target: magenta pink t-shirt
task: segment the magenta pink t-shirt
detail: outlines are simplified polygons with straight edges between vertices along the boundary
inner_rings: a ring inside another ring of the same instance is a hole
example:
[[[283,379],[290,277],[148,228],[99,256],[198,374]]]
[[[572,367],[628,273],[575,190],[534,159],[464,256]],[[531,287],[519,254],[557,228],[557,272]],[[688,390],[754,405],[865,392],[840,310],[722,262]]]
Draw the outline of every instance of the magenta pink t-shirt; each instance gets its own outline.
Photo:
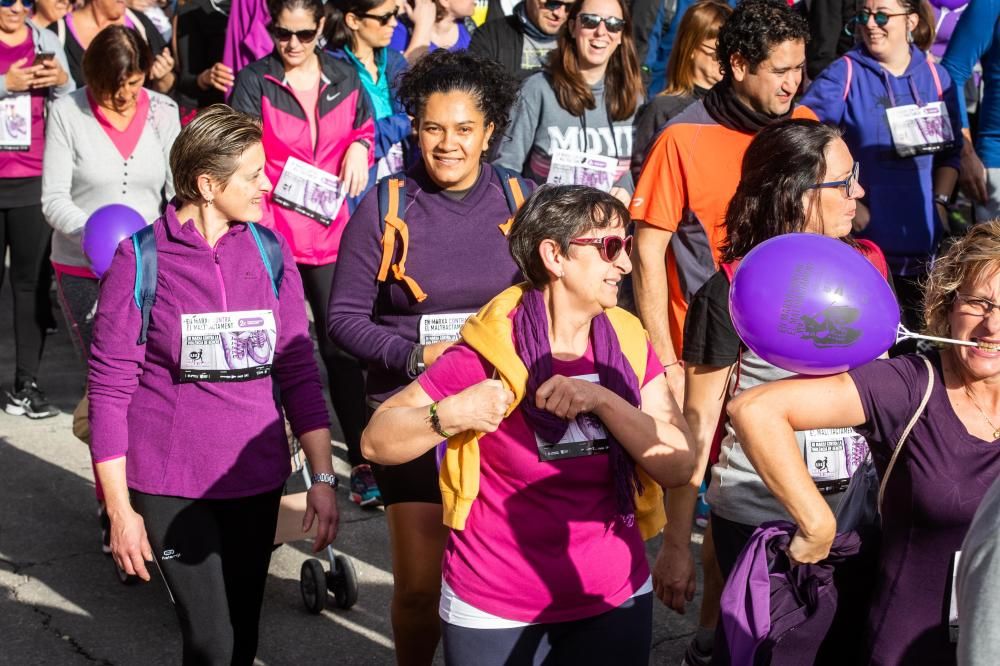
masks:
[[[627,527],[615,518],[614,487],[607,454],[602,454],[541,462],[534,432],[528,427],[520,407],[504,420],[496,432],[480,437],[480,491],[463,530],[452,530],[443,559],[443,578],[461,600],[483,611],[512,621],[548,623],[570,621],[594,616],[620,606],[647,582],[649,571],[639,526]],[[419,378],[420,386],[436,401],[493,376],[493,369],[481,356],[463,343],[451,348]],[[553,359],[553,373],[571,377],[597,374],[590,345],[583,357],[569,362]],[[664,371],[650,345],[644,386]]]

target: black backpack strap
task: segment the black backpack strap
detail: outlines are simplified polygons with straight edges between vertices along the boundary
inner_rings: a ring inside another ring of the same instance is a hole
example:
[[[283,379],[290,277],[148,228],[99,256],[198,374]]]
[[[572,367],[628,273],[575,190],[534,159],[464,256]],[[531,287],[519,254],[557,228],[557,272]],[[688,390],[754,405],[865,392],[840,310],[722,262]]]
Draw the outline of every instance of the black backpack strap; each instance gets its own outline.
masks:
[[[283,278],[284,268],[284,259],[279,242],[273,231],[261,225],[250,222],[247,226],[253,236],[270,279],[274,295],[278,299]]]
[[[148,225],[132,235],[132,239],[136,260],[136,269],[134,287],[134,301],[141,314],[142,323],[137,343],[141,345],[146,343],[151,311],[156,299],[157,271],[157,251],[154,226]]]

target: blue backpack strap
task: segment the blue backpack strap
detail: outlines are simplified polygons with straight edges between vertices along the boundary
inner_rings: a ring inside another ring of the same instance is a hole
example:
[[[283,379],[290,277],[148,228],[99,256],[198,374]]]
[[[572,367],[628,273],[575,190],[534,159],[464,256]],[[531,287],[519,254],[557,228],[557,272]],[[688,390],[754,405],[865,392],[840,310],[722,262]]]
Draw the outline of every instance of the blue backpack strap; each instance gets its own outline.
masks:
[[[270,279],[274,295],[278,298],[283,277],[284,269],[284,260],[279,241],[272,230],[252,222],[247,225],[253,236]]]
[[[136,258],[136,270],[134,286],[134,301],[141,314],[142,323],[137,343],[141,345],[146,343],[151,311],[156,299],[157,271],[157,251],[154,226],[148,225],[131,236]]]

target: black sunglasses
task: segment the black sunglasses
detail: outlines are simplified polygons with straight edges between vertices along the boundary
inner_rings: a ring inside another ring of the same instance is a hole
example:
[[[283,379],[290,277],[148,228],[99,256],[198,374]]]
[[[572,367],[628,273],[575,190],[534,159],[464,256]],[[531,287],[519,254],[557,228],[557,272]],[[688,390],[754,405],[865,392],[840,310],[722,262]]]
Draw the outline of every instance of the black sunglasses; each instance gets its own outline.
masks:
[[[891,18],[899,16],[906,16],[907,12],[899,13],[888,13],[880,11],[872,12],[865,10],[860,10],[848,23],[845,27],[845,32],[852,35],[857,26],[863,26],[867,25],[869,18],[874,17],[875,24],[879,27],[883,27],[888,23]]]
[[[5,8],[9,8],[13,6],[18,0],[0,0],[0,7]],[[22,6],[26,9],[30,9],[34,4],[34,0],[21,0]]]
[[[560,9],[564,9],[568,12],[576,2],[562,2],[558,0],[548,0],[541,5],[550,12],[555,12]]]
[[[302,44],[311,42],[315,39],[318,33],[318,28],[294,31],[272,25],[267,28],[273,37],[280,42],[289,42],[294,35]]]
[[[603,21],[609,33],[618,33],[623,31],[625,26],[624,19],[613,17],[604,17],[596,14],[586,13],[581,13],[576,17],[582,27],[586,29],[596,29],[599,25]]]
[[[356,15],[362,18],[368,18],[377,21],[381,26],[385,26],[393,19],[398,17],[399,11],[398,8],[389,13],[381,15],[377,15],[366,13]]]

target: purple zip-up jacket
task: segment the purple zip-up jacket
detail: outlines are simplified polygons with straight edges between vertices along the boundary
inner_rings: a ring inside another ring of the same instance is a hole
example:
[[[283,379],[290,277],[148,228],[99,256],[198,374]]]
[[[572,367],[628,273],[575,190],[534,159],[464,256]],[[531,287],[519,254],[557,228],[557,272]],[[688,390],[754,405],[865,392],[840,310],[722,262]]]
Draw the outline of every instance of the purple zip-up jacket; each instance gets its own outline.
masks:
[[[135,254],[131,239],[122,241],[102,282],[89,365],[89,390],[92,457],[96,463],[127,455],[126,476],[130,488],[144,493],[184,497],[218,499],[243,497],[270,491],[282,485],[290,473],[290,458],[284,425],[282,404],[296,436],[330,426],[305,312],[302,282],[287,244],[278,236],[284,258],[284,276],[277,299],[256,244],[246,225],[236,222],[212,249],[190,221],[179,222],[173,202],[154,224],[158,259],[156,300],[151,312],[146,345],[137,344],[141,326],[140,312],[134,301]],[[244,382],[179,382],[182,314],[271,309],[278,327],[272,376]]]

